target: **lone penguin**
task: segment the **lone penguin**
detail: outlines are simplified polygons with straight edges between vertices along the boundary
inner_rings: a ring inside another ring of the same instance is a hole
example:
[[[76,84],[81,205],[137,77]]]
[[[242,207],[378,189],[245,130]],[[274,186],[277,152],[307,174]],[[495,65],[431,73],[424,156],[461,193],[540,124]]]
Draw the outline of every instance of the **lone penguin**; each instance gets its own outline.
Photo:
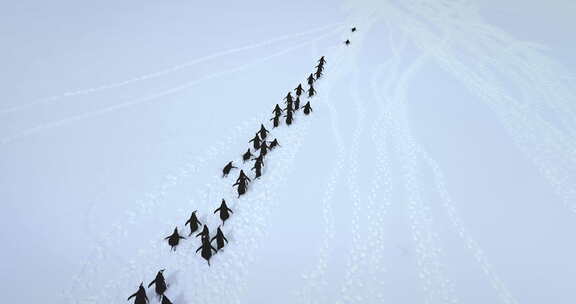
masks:
[[[226,220],[230,217],[230,213],[234,213],[233,212],[226,204],[226,202],[223,198],[220,207],[215,210],[214,213],[214,214],[220,211],[219,216],[222,221],[223,226],[224,225]]]
[[[148,288],[149,288],[153,285],[155,285],[155,291],[158,296],[161,297],[167,289],[167,286],[165,280],[163,276],[164,268],[157,273],[157,274],[155,278],[152,282],[149,283]]]
[[[168,244],[171,246],[171,250],[175,251],[176,249],[176,247],[179,243],[180,239],[185,239],[185,237],[180,236],[178,232],[178,228],[176,227],[171,235],[165,238],[165,240],[168,240]]]
[[[135,298],[134,304],[144,304],[148,303],[148,299],[146,293],[146,292],[143,286],[143,282],[142,282],[139,287],[137,291],[129,297],[128,297],[127,301],[128,301],[132,298]]]

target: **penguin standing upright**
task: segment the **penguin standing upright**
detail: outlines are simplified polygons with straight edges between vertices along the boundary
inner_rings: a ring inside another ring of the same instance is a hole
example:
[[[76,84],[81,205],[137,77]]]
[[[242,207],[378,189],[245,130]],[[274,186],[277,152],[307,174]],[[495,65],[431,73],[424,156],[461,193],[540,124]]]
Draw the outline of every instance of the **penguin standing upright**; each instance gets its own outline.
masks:
[[[225,243],[228,243],[228,241],[226,237],[224,235],[219,226],[217,229],[216,235],[212,238],[210,242],[213,242],[215,239],[217,244],[216,250],[218,251],[224,247]]]
[[[263,126],[265,125],[261,124],[261,127],[258,133],[260,136],[263,142],[265,140],[267,135],[270,132]]]
[[[307,84],[311,86],[313,85],[314,81],[315,81],[313,73],[312,75],[311,73],[307,79]]]
[[[202,241],[202,245],[195,251],[197,252],[201,250],[201,255],[207,262],[210,267],[210,260],[213,254],[212,251],[217,252],[217,251],[210,243],[210,242],[209,238],[204,238],[203,236]]]
[[[285,117],[286,117],[286,123],[287,125],[291,125],[293,121],[293,113],[292,111],[288,111]]]
[[[307,102],[303,109],[303,111],[305,115],[309,115],[312,111],[313,110],[311,106],[310,107],[310,102]]]
[[[271,149],[269,150],[272,150],[278,146],[280,146],[277,139],[274,139],[270,144],[269,148]]]
[[[310,88],[308,90],[308,97],[310,98],[314,96],[316,92],[316,91],[312,85],[310,85]]]
[[[225,177],[230,173],[231,169],[236,168],[238,168],[234,166],[232,161],[231,161],[222,169],[223,173],[222,177]]]
[[[219,216],[222,221],[223,226],[224,225],[226,220],[230,217],[230,213],[234,213],[233,212],[226,204],[226,202],[223,198],[220,207],[215,210],[214,213],[214,214],[220,211]]]
[[[300,106],[300,96],[297,96],[294,102],[294,110],[299,110]]]
[[[252,170],[255,170],[255,178],[259,178],[262,174],[261,171],[262,167],[262,163],[260,162],[256,162],[253,167]]]
[[[135,299],[134,304],[146,304],[148,303],[148,299],[146,293],[146,292],[143,286],[143,282],[142,282],[139,287],[137,291],[129,297],[128,297],[127,301],[134,297]]]
[[[255,137],[251,140],[248,142],[253,142],[253,146],[255,150],[259,149],[261,141],[261,140],[258,133],[256,133]]]
[[[207,225],[205,224],[204,223],[203,230],[201,232],[196,235],[196,237],[201,236],[201,239],[205,238],[209,238],[209,229]]]
[[[172,234],[164,239],[167,240],[168,240],[169,245],[171,246],[171,250],[175,251],[176,249],[176,247],[179,243],[180,239],[185,239],[185,237],[180,236],[178,232],[178,228],[176,227],[174,230],[173,234]]]
[[[200,225],[202,225],[202,224],[198,219],[196,215],[196,212],[198,211],[193,211],[189,219],[186,221],[185,226],[188,225],[190,226],[190,232],[188,236],[190,236],[195,232],[197,231]]]
[[[167,289],[167,286],[165,280],[163,276],[164,268],[157,273],[157,274],[155,278],[152,282],[149,283],[148,288],[149,288],[153,285],[155,285],[155,291],[158,296],[161,297]]]
[[[295,92],[297,96],[301,96],[302,92],[303,94],[304,89],[303,89],[301,84],[300,84],[295,88]]]
[[[248,150],[244,153],[242,157],[243,157],[243,162],[245,162],[249,160],[252,156],[252,154],[250,150],[250,148],[248,148]]]

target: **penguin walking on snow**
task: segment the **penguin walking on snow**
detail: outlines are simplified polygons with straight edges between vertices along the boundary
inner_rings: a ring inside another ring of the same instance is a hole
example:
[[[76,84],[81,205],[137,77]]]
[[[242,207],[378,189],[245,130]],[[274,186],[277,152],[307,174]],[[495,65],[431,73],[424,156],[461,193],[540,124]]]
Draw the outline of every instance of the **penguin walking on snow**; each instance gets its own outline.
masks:
[[[149,283],[148,288],[149,288],[153,285],[155,285],[155,291],[159,298],[162,296],[167,289],[167,286],[165,280],[163,276],[164,268],[157,273],[157,274],[154,280],[153,281]]]
[[[209,238],[209,230],[207,225],[205,224],[204,223],[203,230],[201,232],[196,235],[196,237],[201,236],[201,239],[208,238]]]
[[[228,208],[224,199],[223,198],[220,207],[215,210],[214,213],[214,214],[220,211],[219,216],[222,221],[223,226],[224,225],[226,220],[230,217],[230,213],[233,213],[232,209]]]
[[[176,247],[179,243],[180,239],[185,239],[185,237],[180,236],[178,232],[178,228],[176,227],[174,230],[173,234],[172,234],[164,239],[167,240],[168,240],[169,245],[171,246],[171,250],[175,251],[176,249]]]
[[[314,81],[315,81],[313,73],[312,75],[311,73],[307,79],[307,84],[311,86],[313,85]]]
[[[271,149],[269,150],[272,150],[278,146],[280,146],[277,139],[274,139],[270,144],[269,148]]]
[[[204,238],[203,236],[202,240],[202,244],[196,251],[196,253],[201,250],[201,255],[207,262],[210,267],[210,260],[213,254],[212,250],[214,250],[214,254],[218,251],[211,245],[209,238]]]
[[[263,126],[265,125],[261,124],[261,127],[259,131],[258,132],[259,135],[263,142],[265,140],[267,135],[270,132]]]
[[[258,133],[256,133],[255,137],[251,140],[248,142],[253,142],[253,146],[255,150],[259,149],[260,147],[261,140]]]
[[[218,251],[223,248],[228,241],[226,237],[224,235],[219,226],[217,229],[216,235],[212,238],[210,242],[213,242],[215,239],[216,241],[216,250]]]
[[[199,229],[200,225],[202,225],[202,224],[198,219],[196,215],[196,212],[198,211],[193,211],[189,219],[186,221],[185,226],[188,225],[190,226],[190,232],[188,236],[190,236]]]
[[[303,109],[303,111],[305,115],[309,115],[312,111],[313,110],[311,106],[310,107],[310,102],[307,102]]]
[[[129,297],[128,297],[127,301],[128,301],[132,298],[135,298],[134,304],[147,304],[149,300],[148,299],[146,293],[146,292],[143,286],[143,282],[142,282],[139,287],[137,291]]]
[[[248,150],[243,154],[242,159],[243,157],[243,162],[246,162],[247,161],[253,156],[250,150],[250,148],[248,148]]]
[[[303,89],[301,84],[300,84],[295,88],[295,92],[298,97],[301,96],[304,91],[304,89]]]
[[[238,168],[234,166],[232,161],[230,161],[223,169],[223,173],[222,177],[228,177],[226,176],[230,173],[231,169],[236,168]]]
[[[308,97],[310,98],[314,96],[316,92],[316,91],[312,85],[311,85],[309,89],[308,90]]]

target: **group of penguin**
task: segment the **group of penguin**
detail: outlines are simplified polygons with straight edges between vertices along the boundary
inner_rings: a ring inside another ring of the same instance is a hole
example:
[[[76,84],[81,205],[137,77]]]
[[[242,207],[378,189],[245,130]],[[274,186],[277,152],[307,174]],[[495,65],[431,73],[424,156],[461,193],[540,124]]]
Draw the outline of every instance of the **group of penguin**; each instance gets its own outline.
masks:
[[[201,245],[195,252],[201,251],[201,255],[207,262],[209,266],[212,255],[222,249],[228,241],[220,227],[217,228],[216,235],[211,238],[208,226],[200,222],[196,214],[194,210],[184,225],[190,227],[189,237],[203,225],[202,231],[196,234],[196,237],[201,237]],[[243,164],[250,160],[256,161],[251,169],[255,171],[255,180],[261,176],[264,159],[268,152],[280,146],[278,140],[266,141],[269,132],[262,123],[260,129],[250,141],[255,152],[259,149],[259,154],[256,158],[249,147],[242,155]],[[294,113],[301,109],[305,115],[309,115],[313,110],[309,101],[301,107],[300,98],[305,91],[300,83],[295,89],[295,99],[290,91],[284,99],[286,106],[283,110],[277,103],[272,112],[274,116],[269,120],[273,122],[273,128],[279,127],[283,112],[286,125],[292,125],[294,118]],[[148,286],[148,288],[155,284],[155,291],[161,301],[161,304],[172,304],[165,294],[168,287],[163,275],[164,268],[157,273],[155,278]],[[309,87],[306,92],[309,99],[316,94],[314,83],[322,77],[326,61],[323,55],[318,61],[315,71],[308,76],[307,83]],[[241,168],[238,178],[232,187],[237,187],[238,198],[247,192],[248,184],[252,181]],[[134,298],[134,304],[147,304],[149,300],[142,282],[136,292],[130,296],[128,300]],[[218,213],[223,225],[233,212],[227,205],[223,198],[220,206],[213,213]],[[178,231],[177,226],[171,235],[166,237],[171,250],[175,251],[181,239],[185,239]],[[233,169],[238,169],[231,160],[222,170],[222,177],[226,178]],[[216,239],[216,249],[211,245]],[[345,44],[349,45],[350,41],[346,39]],[[355,27],[350,30],[355,33]]]
[[[222,249],[228,241],[223,232],[220,226],[217,228],[216,235],[210,239],[210,232],[208,226],[200,222],[196,214],[197,211],[194,211],[184,225],[190,227],[189,237],[198,230],[202,225],[202,231],[195,235],[201,238],[201,245],[195,252],[201,251],[201,256],[206,260],[209,266],[212,255]],[[253,154],[251,148],[248,148],[246,152],[242,154],[242,159],[244,163],[250,160],[254,160],[254,165],[251,169],[255,171],[255,179],[258,179],[262,174],[262,169],[264,166],[264,158],[269,152],[280,146],[277,138],[267,142],[269,132],[262,123],[260,128],[249,142],[253,146],[254,152],[259,151],[258,157]],[[273,120],[273,128],[278,127],[283,113],[287,125],[292,125],[294,113],[300,109],[308,116],[313,110],[309,101],[304,106],[300,107],[300,97],[305,92],[300,83],[295,89],[295,99],[290,91],[284,99],[286,106],[283,110],[277,103],[272,113],[275,115],[269,120]],[[313,97],[316,93],[314,86],[315,81],[321,77],[326,63],[324,56],[319,59],[316,71],[307,78],[308,88],[308,98]],[[241,168],[239,175],[235,182],[232,186],[237,188],[238,198],[246,193],[248,185],[252,181]],[[227,205],[225,199],[222,199],[221,204],[213,213],[218,213],[223,226],[233,212]],[[181,239],[186,239],[178,231],[177,226],[171,235],[165,238],[173,251],[175,251]],[[231,160],[222,168],[222,177],[226,178],[233,169],[238,169]],[[216,249],[211,245],[216,240]]]
[[[188,236],[192,236],[202,225],[202,229],[195,237],[201,237],[201,245],[195,252],[201,251],[201,256],[206,260],[209,266],[212,255],[222,249],[228,241],[220,227],[217,228],[216,235],[211,238],[208,226],[200,222],[196,214],[197,211],[193,211],[189,219],[185,222],[185,226],[189,226],[190,230]],[[262,123],[260,129],[250,141],[255,152],[259,149],[259,155],[254,158],[250,148],[242,155],[243,163],[251,160],[255,161],[252,170],[255,170],[255,179],[258,179],[262,174],[261,170],[264,165],[264,158],[269,151],[281,146],[276,138],[269,142],[267,140],[269,132]],[[294,90],[296,97],[294,98],[290,91],[284,99],[286,106],[283,110],[277,103],[272,113],[275,115],[269,120],[273,121],[273,128],[278,127],[283,113],[287,125],[291,125],[293,121],[293,114],[301,108],[305,115],[309,115],[313,110],[309,101],[304,106],[300,107],[300,97],[305,92],[300,83]],[[163,275],[164,268],[157,273],[155,279],[147,286],[150,287],[155,284],[155,291],[161,300],[161,304],[173,304],[165,294],[168,286]],[[323,55],[319,60],[315,72],[311,74],[307,79],[309,87],[307,91],[309,99],[317,93],[314,87],[314,82],[321,78],[326,61]],[[248,183],[252,181],[241,169],[239,175],[233,186],[237,187],[238,198],[247,192]],[[128,300],[135,298],[134,304],[148,304],[148,298],[142,281],[137,291],[128,298]],[[223,226],[233,212],[227,205],[223,198],[221,204],[213,213],[218,213]],[[181,239],[187,238],[179,234],[178,227],[176,227],[171,235],[164,238],[174,252]],[[233,169],[237,169],[231,160],[222,170],[222,177],[226,178]],[[216,249],[211,245],[214,240],[216,240]]]
[[[164,269],[161,269],[157,274],[154,280],[149,283],[148,288],[155,284],[155,291],[161,301],[161,304],[172,304],[172,303],[165,294],[168,287],[165,280],[163,275]],[[135,298],[134,304],[148,304],[148,298],[146,294],[146,291],[143,285],[142,281],[140,285],[136,292],[130,296],[129,296],[127,300],[130,300],[131,298]]]

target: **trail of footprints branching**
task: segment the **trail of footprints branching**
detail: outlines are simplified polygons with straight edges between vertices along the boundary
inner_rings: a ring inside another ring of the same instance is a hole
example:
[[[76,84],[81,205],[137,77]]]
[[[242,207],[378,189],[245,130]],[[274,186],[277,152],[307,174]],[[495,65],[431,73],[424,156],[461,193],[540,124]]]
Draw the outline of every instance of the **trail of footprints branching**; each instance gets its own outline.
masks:
[[[250,188],[258,187],[257,181],[268,166],[269,152],[272,156],[275,151],[281,147],[282,143],[272,136],[274,130],[281,125],[281,119],[288,126],[294,123],[296,114],[301,111],[303,115],[309,115],[313,111],[309,99],[304,105],[300,98],[311,98],[316,95],[315,84],[323,75],[325,60],[323,55],[318,61],[315,72],[307,78],[308,89],[304,89],[300,84],[295,88],[295,98],[290,91],[284,99],[285,106],[283,110],[278,104],[274,107],[271,130],[267,129],[262,122],[260,128],[249,142],[251,147],[244,151],[239,151],[242,156],[241,160],[228,162],[222,171],[222,178],[226,181],[230,181],[229,175],[239,170],[239,174],[234,185],[237,196],[232,199],[239,200]],[[200,221],[197,211],[193,211],[186,221],[186,229],[176,227],[172,233],[164,238],[176,255],[179,265],[193,263],[189,252],[180,253],[176,250],[181,241],[194,237],[200,237],[200,246],[195,251],[201,255],[210,267],[210,260],[227,246],[228,241],[226,229],[225,223],[239,211],[231,209],[226,199],[222,198],[220,206],[212,213],[219,215],[222,224],[216,228],[217,232],[212,237],[206,218]],[[244,232],[264,234],[262,229],[244,231],[240,226],[262,226],[267,214],[270,209],[264,202],[268,203],[273,195],[275,187],[268,187],[264,186],[261,192],[250,196],[247,200],[243,200],[243,208],[250,210],[238,219],[243,221],[242,225],[233,225],[236,239],[242,240],[239,246],[250,247],[255,245],[254,237]],[[226,286],[237,286],[226,290],[221,284],[201,284],[205,286],[213,286],[209,292],[202,294],[206,297],[215,296],[221,293],[225,293],[224,298],[230,299],[226,303],[237,302],[239,295],[245,287],[239,275],[228,277],[219,274],[221,280],[233,280]],[[250,256],[245,256],[248,250],[226,251],[231,259],[238,263],[221,261],[226,267],[229,273],[245,273],[244,264],[248,262]],[[155,291],[162,304],[168,304],[172,303],[166,294],[167,286],[162,269],[157,274],[155,280],[150,283],[148,287],[155,285]],[[290,144],[300,147],[303,134],[306,130],[309,123],[305,123],[297,128],[285,141]],[[289,170],[297,148],[283,155],[287,160],[274,177],[278,180],[285,176],[284,171]],[[137,291],[127,299],[135,298],[135,304],[143,304],[148,302],[145,286],[141,283]],[[144,210],[151,213],[153,202],[157,202],[159,198],[155,197],[141,205]],[[219,178],[209,186],[221,189],[223,180]],[[198,273],[196,281],[205,281],[208,277]],[[129,263],[130,272],[135,270],[136,265]],[[165,185],[170,185],[179,179],[173,178]],[[245,171],[250,172],[255,171],[251,179]],[[152,244],[153,248],[158,246],[157,242]],[[158,193],[165,194],[165,188]],[[245,165],[253,163],[251,168]],[[195,296],[202,297],[199,292]],[[213,149],[213,153],[219,149]]]

